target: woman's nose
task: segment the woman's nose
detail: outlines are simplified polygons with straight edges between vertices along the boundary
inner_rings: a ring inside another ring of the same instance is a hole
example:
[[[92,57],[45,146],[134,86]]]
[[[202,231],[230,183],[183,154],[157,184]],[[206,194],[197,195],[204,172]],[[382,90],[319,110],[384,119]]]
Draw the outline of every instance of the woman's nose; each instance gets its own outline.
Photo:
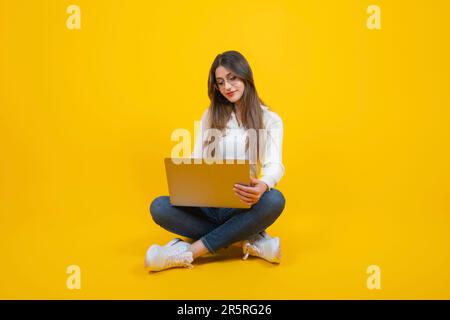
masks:
[[[232,87],[230,83],[227,81],[225,83],[225,89],[227,90]]]

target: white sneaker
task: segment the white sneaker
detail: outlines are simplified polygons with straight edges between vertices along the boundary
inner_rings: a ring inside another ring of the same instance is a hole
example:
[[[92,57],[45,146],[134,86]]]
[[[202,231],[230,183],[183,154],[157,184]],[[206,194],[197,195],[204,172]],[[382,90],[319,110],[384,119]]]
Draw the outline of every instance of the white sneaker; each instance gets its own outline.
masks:
[[[156,245],[152,245],[147,251],[145,260],[144,265],[147,271],[159,271],[170,268],[175,267],[184,267],[193,268],[193,265],[190,263],[193,261],[192,252],[188,251],[190,244],[178,238],[175,238],[165,245],[164,246]]]
[[[259,234],[253,239],[244,241],[243,244],[243,252],[244,254],[243,259],[246,260],[249,255],[259,257],[273,263],[281,263],[281,256],[280,241],[279,237],[271,237],[264,231]]]

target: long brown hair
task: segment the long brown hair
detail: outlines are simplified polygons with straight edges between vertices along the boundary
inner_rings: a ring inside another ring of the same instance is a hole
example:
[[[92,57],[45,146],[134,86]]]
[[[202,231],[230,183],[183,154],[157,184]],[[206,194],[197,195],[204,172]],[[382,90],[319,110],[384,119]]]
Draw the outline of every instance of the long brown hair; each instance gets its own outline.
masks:
[[[265,139],[259,135],[260,129],[264,129],[263,112],[261,105],[267,106],[258,95],[257,91],[254,84],[253,73],[247,61],[243,55],[236,51],[227,51],[217,55],[213,62],[209,72],[208,83],[208,95],[210,100],[208,124],[208,128],[217,129],[224,135],[227,124],[235,107],[235,105],[224,97],[217,87],[215,72],[218,67],[222,66],[233,72],[240,80],[244,82],[245,88],[239,104],[242,125],[246,129],[252,129],[256,130],[256,141],[257,167],[252,167],[253,176],[256,177],[261,167],[260,150],[265,148]],[[204,142],[204,147],[208,148],[214,140],[209,137]],[[247,153],[249,149],[249,140],[247,136],[245,149]],[[215,149],[210,153],[215,157]]]

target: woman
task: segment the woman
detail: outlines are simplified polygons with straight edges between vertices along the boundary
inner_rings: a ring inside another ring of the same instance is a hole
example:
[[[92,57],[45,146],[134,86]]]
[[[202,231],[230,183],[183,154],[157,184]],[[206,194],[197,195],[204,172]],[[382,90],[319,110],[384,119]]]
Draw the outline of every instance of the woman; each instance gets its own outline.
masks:
[[[280,263],[280,245],[278,237],[272,238],[264,231],[279,217],[285,206],[285,200],[281,192],[274,188],[284,174],[284,167],[282,163],[282,150],[283,126],[281,118],[264,104],[258,95],[254,84],[252,70],[243,55],[236,51],[227,51],[217,56],[211,66],[208,82],[208,92],[211,103],[202,116],[201,129],[195,142],[193,158],[211,157],[219,159],[257,159],[252,162],[250,175],[251,186],[236,185],[232,188],[241,201],[252,206],[248,209],[171,206],[168,196],[160,196],[153,200],[150,207],[152,218],[158,225],[171,232],[195,240],[192,244],[176,238],[163,246],[153,245],[147,251],[145,265],[149,271],[158,271],[173,267],[192,267],[192,261],[206,253],[214,253],[219,249],[233,244],[242,246],[245,260],[249,255],[260,257],[270,262]],[[265,133],[256,135],[256,139],[250,140],[247,133],[250,129]],[[223,133],[219,142],[208,133],[213,130]],[[236,140],[240,151],[236,153]],[[261,178],[257,179],[261,172],[261,167],[263,172]]]

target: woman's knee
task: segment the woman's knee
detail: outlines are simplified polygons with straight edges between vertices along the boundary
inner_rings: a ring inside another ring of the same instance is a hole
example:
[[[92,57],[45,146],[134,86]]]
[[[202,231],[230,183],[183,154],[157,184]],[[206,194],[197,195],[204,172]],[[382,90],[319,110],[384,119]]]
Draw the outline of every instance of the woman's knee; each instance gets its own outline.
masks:
[[[170,205],[169,197],[167,196],[160,196],[156,198],[151,202],[149,210],[154,221],[156,224],[160,225],[163,223],[165,215],[167,214],[167,206]]]
[[[270,191],[265,193],[261,199],[263,207],[267,209],[267,211],[278,216],[281,214],[285,207],[285,205],[286,201],[284,196],[279,190],[275,189],[271,189]]]

